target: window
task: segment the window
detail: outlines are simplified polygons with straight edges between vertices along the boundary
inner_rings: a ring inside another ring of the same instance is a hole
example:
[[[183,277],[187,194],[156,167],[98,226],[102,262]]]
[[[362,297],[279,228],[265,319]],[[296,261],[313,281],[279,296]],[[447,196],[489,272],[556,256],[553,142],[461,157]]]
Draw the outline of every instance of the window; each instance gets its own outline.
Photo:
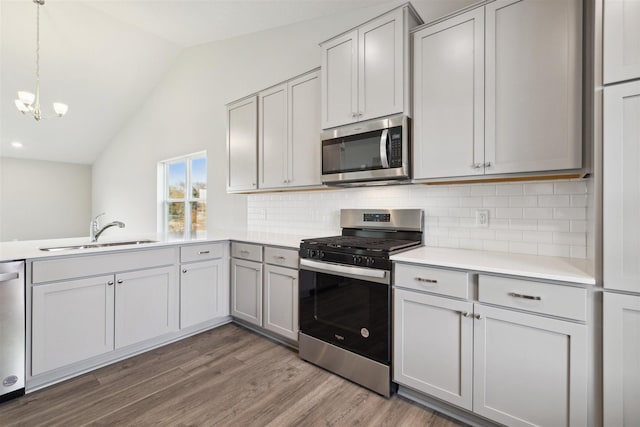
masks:
[[[197,238],[206,232],[207,167],[206,151],[160,162],[158,170],[161,184],[159,194],[161,201],[159,205],[159,230],[169,235],[187,238]]]

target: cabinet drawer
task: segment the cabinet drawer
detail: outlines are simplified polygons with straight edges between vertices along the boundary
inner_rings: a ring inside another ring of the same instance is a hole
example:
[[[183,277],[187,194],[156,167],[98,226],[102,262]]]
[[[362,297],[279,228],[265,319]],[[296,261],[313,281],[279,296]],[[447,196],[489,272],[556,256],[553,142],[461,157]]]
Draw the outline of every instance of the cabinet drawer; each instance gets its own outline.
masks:
[[[224,254],[224,243],[210,243],[208,244],[202,244],[183,246],[180,249],[180,261],[181,263],[221,258]]]
[[[517,279],[479,275],[479,290],[478,301],[524,310],[582,321],[586,321],[586,300],[587,294],[586,289]]]
[[[421,266],[402,264],[395,264],[395,271],[394,286],[406,288],[459,298],[469,299],[469,286],[468,273],[464,272]]]
[[[97,275],[171,265],[177,263],[177,248],[171,248],[125,251],[99,255],[71,256],[49,260],[37,261],[32,262],[32,284],[41,283],[50,281],[63,280]]]
[[[255,261],[258,262],[262,262],[262,245],[249,244],[245,243],[232,242],[231,250],[232,252],[232,257],[237,258]]]
[[[270,247],[266,246],[264,253],[265,259],[265,263],[275,265],[298,269],[298,251],[291,249],[286,249]]]

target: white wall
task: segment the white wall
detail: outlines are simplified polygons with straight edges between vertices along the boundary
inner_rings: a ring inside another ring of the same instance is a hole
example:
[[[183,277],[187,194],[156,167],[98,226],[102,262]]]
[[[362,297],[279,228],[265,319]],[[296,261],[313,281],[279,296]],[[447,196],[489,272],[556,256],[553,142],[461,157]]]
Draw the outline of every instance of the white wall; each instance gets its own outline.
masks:
[[[91,212],[91,166],[67,163],[20,159],[1,157],[0,162],[0,241],[43,239],[87,236]]]
[[[431,246],[567,257],[582,259],[587,258],[587,226],[588,180],[559,180],[516,183],[396,186],[250,195],[248,202],[248,230],[297,234],[313,237],[340,234],[339,213],[342,208],[419,208],[425,211],[425,245]],[[489,210],[489,227],[483,228],[475,226],[475,212],[479,209]]]
[[[225,104],[319,66],[320,54],[318,43],[353,27],[404,2],[393,1],[388,4],[315,20],[187,49],[179,58],[138,114],[133,117],[103,152],[93,167],[93,213],[107,211],[107,220],[118,219],[124,221],[131,232],[154,232],[156,228],[156,164],[160,160],[207,149],[208,157],[208,227],[245,228],[247,223],[247,195],[226,195],[226,157]],[[433,19],[476,1],[474,0],[420,0],[412,2],[425,21]]]

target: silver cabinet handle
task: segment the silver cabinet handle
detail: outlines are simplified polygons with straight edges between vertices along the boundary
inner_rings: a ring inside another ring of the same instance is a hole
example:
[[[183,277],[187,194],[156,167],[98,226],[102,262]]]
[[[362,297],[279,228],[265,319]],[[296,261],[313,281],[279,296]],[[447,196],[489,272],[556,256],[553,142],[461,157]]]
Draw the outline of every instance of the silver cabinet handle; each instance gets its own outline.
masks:
[[[286,260],[286,257],[282,256],[274,256],[275,259],[283,261]]]
[[[542,297],[538,296],[534,296],[517,293],[513,292],[509,292],[508,295],[513,297],[525,299],[538,301],[542,300]]]
[[[204,254],[208,254],[211,252],[208,250],[204,251],[199,251],[198,254],[200,255]]]
[[[471,165],[472,168],[477,169],[481,169],[483,166],[483,164],[481,163],[475,163]]]
[[[110,286],[114,285],[114,281],[111,280],[107,282],[107,285]]]
[[[434,279],[430,279],[419,277],[417,277],[413,278],[417,281],[427,283],[438,283],[438,281]]]
[[[487,162],[482,165],[486,168],[490,168],[492,166],[491,162]]]
[[[0,274],[0,282],[12,280],[20,278],[19,277],[19,273],[17,272],[11,272],[9,273],[4,273]]]
[[[461,311],[459,312],[463,317],[468,318],[472,316],[471,313],[465,311]]]
[[[182,272],[183,273],[185,273],[186,274],[188,270],[187,269],[183,269]]]
[[[357,117],[357,113],[356,112],[352,112],[351,114],[351,118],[355,118]]]
[[[474,318],[479,320],[483,318],[482,317],[480,314],[476,314],[472,317],[476,317]]]
[[[250,253],[250,251],[245,250],[241,250],[239,253],[242,255],[249,255]]]
[[[122,284],[123,282],[123,280],[122,279],[118,279],[117,282],[118,284]]]

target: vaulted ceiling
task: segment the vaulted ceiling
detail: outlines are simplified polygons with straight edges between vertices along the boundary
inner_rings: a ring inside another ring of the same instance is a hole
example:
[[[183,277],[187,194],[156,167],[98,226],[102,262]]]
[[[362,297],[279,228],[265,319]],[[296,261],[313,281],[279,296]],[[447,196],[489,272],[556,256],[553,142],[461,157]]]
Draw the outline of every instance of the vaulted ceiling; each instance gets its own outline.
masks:
[[[354,9],[385,3],[390,0],[79,0],[48,0],[41,8],[41,102],[45,113],[53,114],[51,103],[58,100],[69,105],[69,111],[63,119],[53,118],[39,122],[18,112],[13,102],[19,89],[35,92],[36,6],[31,0],[0,0],[0,156],[91,164],[157,85],[183,49],[196,45],[229,38]],[[10,144],[15,141],[22,142],[23,148],[15,149]]]

